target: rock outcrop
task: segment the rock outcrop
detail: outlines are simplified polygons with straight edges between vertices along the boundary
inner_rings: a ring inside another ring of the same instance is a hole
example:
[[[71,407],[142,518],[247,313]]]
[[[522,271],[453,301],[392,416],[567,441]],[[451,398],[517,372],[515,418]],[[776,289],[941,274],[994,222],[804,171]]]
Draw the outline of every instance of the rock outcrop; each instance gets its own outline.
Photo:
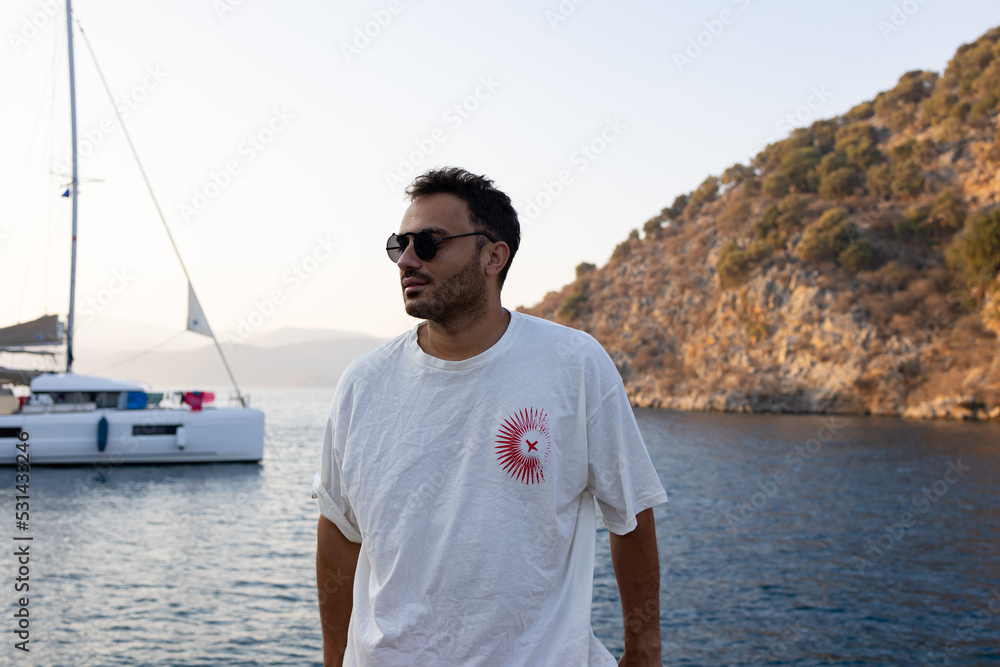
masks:
[[[603,268],[581,263],[574,282],[525,311],[589,331],[610,351],[636,405],[689,410],[878,414],[917,418],[1000,419],[1000,281],[1000,28],[958,51],[943,77],[929,72],[908,72],[894,88],[836,118],[818,122],[763,150],[750,166],[734,165],[719,178],[711,177],[630,235]]]

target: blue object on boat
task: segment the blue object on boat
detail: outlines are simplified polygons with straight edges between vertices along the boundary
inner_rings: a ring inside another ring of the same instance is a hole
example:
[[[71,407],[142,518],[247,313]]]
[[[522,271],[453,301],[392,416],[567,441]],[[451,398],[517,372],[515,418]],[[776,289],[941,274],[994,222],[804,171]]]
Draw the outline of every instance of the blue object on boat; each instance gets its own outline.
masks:
[[[135,391],[129,391],[127,396],[126,409],[130,410],[139,409],[145,409],[147,405],[147,395],[145,392]]]
[[[102,452],[105,451],[108,438],[108,422],[106,417],[102,416],[98,424],[98,431],[97,438],[98,450]]]

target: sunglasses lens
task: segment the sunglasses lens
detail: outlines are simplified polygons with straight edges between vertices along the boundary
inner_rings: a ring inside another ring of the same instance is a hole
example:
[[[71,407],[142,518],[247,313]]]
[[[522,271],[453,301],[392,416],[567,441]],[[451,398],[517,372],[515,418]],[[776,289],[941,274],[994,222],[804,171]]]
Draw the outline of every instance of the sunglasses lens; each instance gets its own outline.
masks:
[[[395,234],[392,234],[387,241],[386,248],[387,253],[391,261],[397,262],[402,255],[409,243],[408,237]]]
[[[395,234],[390,235],[386,245],[386,250],[390,260],[396,263],[401,257],[409,245],[409,235],[413,236],[414,249],[417,257],[423,261],[430,261],[436,256],[437,244],[432,234],[426,230],[418,233],[405,235]]]
[[[430,232],[422,231],[414,236],[414,248],[418,258],[424,261],[429,261],[433,259],[436,253],[437,245],[433,236]]]

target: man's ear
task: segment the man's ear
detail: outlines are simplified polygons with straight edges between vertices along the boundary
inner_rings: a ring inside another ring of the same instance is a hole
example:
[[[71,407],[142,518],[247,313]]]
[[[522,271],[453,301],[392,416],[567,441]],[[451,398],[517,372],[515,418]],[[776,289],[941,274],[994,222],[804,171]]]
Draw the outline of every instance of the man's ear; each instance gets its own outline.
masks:
[[[491,244],[492,247],[487,258],[487,263],[485,267],[486,275],[488,277],[498,276],[507,263],[510,256],[510,250],[506,242],[501,241]]]

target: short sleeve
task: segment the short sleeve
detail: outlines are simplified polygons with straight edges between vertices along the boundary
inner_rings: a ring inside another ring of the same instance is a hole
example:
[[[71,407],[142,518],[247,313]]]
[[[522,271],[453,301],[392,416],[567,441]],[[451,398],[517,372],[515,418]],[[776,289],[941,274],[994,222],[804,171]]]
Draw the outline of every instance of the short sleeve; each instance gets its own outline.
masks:
[[[601,400],[597,409],[588,421],[587,427],[588,447],[588,490],[597,498],[605,525],[613,533],[623,535],[633,530],[637,524],[636,515],[644,510],[666,502],[667,496],[649,456],[621,381],[616,377],[616,385]]]
[[[313,496],[318,498],[320,513],[337,526],[345,537],[352,542],[361,543],[362,539],[356,517],[348,499],[344,493],[344,483],[340,458],[336,446],[336,431],[333,412],[327,420],[324,436],[321,467],[315,475],[313,486]]]

